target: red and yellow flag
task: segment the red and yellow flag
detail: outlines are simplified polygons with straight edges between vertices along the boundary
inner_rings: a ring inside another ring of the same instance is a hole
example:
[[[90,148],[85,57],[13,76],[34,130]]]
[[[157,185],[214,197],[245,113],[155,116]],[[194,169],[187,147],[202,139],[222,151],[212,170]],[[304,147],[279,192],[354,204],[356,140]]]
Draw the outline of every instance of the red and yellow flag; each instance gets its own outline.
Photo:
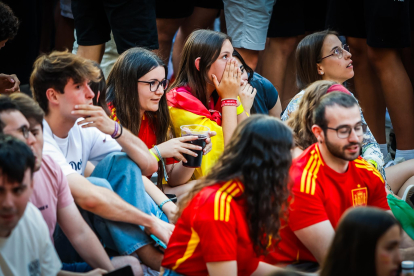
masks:
[[[193,124],[202,125],[208,127],[210,131],[214,131],[218,134],[211,138],[212,142],[212,150],[207,155],[203,156],[201,167],[196,169],[194,173],[195,178],[197,179],[207,174],[211,168],[217,161],[223,152],[224,146],[223,134],[221,124],[221,115],[219,111],[215,110],[208,110],[196,97],[191,94],[189,87],[179,87],[173,89],[167,93],[167,99],[171,117],[175,130],[176,135],[180,136],[181,133],[180,126]]]

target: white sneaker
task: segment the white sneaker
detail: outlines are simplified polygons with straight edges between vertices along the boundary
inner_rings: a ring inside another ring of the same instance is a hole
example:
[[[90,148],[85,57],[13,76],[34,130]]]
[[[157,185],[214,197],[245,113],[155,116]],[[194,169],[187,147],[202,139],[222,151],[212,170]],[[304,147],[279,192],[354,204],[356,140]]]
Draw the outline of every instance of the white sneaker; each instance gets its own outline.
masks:
[[[414,208],[414,204],[411,200],[411,197],[414,193],[414,185],[409,185],[411,186],[408,186],[404,192],[403,197],[402,195],[402,200],[406,201],[412,208]]]

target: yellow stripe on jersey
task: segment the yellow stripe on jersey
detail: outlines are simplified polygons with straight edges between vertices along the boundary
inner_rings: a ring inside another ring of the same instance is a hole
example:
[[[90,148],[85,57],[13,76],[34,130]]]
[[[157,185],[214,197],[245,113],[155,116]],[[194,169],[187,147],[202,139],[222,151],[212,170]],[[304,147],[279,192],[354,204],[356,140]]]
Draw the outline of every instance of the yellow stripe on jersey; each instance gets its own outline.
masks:
[[[241,184],[232,180],[228,182],[224,185],[216,192],[214,204],[214,220],[223,221],[228,222],[230,218],[230,203],[234,196],[241,192],[243,188]]]
[[[366,161],[364,160],[356,159],[354,160],[356,168],[360,168],[365,169],[372,172],[373,174],[379,178],[380,178],[381,182],[384,183],[384,181],[381,174],[380,173],[373,165]]]
[[[230,217],[230,203],[234,196],[240,192],[240,189],[239,188],[235,189],[230,195],[228,195],[226,202],[226,211],[225,222],[228,222]]]
[[[310,166],[312,165],[314,158],[314,154],[313,156],[314,151],[311,152],[312,154],[302,174],[301,180],[301,184],[300,191],[303,192],[305,191],[305,188],[306,176]]]
[[[307,173],[306,184],[306,193],[308,194],[310,193],[311,179],[312,175],[313,177],[313,172],[318,162],[318,156],[315,156],[315,160],[312,164],[308,174]]]
[[[225,219],[224,215],[225,213],[225,200],[229,193],[237,187],[237,184],[235,183],[233,183],[230,187],[223,191],[220,200],[220,221],[224,221]]]
[[[214,218],[215,220],[219,220],[219,210],[220,204],[219,199],[220,201],[220,196],[223,190],[224,190],[233,182],[231,181],[230,181],[225,184],[216,192],[214,206]]]
[[[302,174],[300,192],[306,192],[304,193],[313,195],[315,194],[316,186],[316,181],[317,175],[319,171],[320,166],[323,165],[323,161],[322,161],[318,151],[317,147],[314,148],[317,150],[312,150],[311,152],[311,156]]]
[[[172,269],[172,270],[176,270],[182,263],[192,256],[196,248],[200,241],[200,239],[198,235],[194,229],[192,227],[191,229],[192,233],[189,241],[187,245],[187,247],[183,256],[177,260],[175,265]]]

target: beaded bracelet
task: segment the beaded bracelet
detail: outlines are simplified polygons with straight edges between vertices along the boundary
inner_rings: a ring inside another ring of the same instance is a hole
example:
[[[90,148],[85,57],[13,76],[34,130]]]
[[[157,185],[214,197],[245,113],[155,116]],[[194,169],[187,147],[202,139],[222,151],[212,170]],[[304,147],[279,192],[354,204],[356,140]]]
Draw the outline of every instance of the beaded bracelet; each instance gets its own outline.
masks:
[[[158,155],[160,160],[161,160],[163,166],[164,174],[165,181],[168,181],[168,177],[165,164],[164,159],[163,159],[161,154],[157,146],[152,147],[157,151],[157,155]]]
[[[158,207],[162,210],[162,207],[168,202],[172,202],[171,199],[167,199],[163,201]]]

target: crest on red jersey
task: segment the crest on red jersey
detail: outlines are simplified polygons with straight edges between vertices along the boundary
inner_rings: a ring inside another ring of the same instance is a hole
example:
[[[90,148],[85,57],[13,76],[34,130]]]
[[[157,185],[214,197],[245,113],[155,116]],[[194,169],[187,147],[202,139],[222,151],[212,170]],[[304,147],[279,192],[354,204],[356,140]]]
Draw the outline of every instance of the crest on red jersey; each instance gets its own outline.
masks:
[[[352,194],[353,205],[354,207],[363,206],[367,206],[368,196],[368,192],[366,187],[362,188],[358,188],[361,186],[359,184],[357,189],[355,189],[351,190]]]

